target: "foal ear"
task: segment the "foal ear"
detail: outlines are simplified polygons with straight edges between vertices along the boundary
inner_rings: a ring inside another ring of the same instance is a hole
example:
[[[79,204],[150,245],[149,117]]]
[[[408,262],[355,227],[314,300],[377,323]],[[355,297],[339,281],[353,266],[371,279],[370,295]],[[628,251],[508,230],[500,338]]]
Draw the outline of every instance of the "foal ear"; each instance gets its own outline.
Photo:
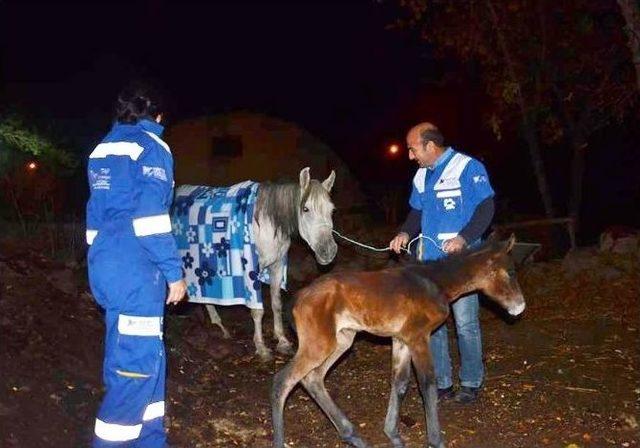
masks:
[[[331,173],[327,179],[326,179],[322,182],[322,186],[329,192],[330,192],[334,184],[336,175],[334,170],[332,170]]]
[[[310,182],[310,167],[306,167],[300,171],[300,175],[299,175],[301,191],[305,191],[308,187]]]
[[[505,253],[510,253],[514,246],[515,245],[516,239],[515,235],[512,233],[510,237],[506,243],[505,244],[504,249]]]

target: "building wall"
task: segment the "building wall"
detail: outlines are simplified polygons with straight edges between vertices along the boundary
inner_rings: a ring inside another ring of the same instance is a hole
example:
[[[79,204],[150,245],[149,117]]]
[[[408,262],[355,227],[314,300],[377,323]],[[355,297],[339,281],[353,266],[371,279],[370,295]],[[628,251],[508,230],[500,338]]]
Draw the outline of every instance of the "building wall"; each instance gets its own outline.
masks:
[[[363,196],[357,183],[342,160],[327,146],[294,124],[257,114],[239,112],[231,114],[199,118],[185,121],[168,128],[165,138],[174,153],[177,184],[220,185],[229,185],[246,180],[263,181],[296,180],[302,167],[311,166],[311,176],[321,180],[327,177],[332,169],[336,171],[336,179],[334,200],[339,207],[363,204]],[[242,140],[242,155],[235,157],[222,157],[215,154],[212,142],[214,137],[237,136]]]

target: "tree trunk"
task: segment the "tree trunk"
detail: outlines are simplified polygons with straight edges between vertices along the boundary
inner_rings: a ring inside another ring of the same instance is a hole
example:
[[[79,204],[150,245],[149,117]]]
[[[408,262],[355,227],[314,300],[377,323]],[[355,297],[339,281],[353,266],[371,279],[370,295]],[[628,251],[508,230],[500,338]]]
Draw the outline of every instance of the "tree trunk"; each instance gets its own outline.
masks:
[[[514,66],[510,52],[496,13],[494,5],[491,0],[487,0],[487,4],[498,40],[498,45],[503,55],[509,75],[512,81],[518,85],[516,96],[521,115],[524,135],[527,142],[528,148],[537,182],[538,188],[544,208],[547,217],[552,217],[554,213],[552,200],[542,158],[535,125],[536,121],[529,112],[520,88],[521,84],[516,76]]]
[[[627,42],[632,55],[632,58],[635,69],[638,91],[640,91],[640,7],[637,2],[637,0],[617,0],[619,6],[626,23],[625,31],[628,39]]]
[[[534,122],[526,116],[523,119],[523,131],[528,148],[530,157],[537,183],[538,190],[544,207],[545,215],[552,218],[554,214],[553,204],[541,154],[539,143]]]
[[[586,150],[588,145],[585,139],[578,135],[571,137],[572,143],[572,148],[573,152],[571,166],[571,178],[570,195],[568,207],[568,214],[573,220],[574,232],[579,232],[580,214],[583,192],[583,182],[585,167],[585,158]]]

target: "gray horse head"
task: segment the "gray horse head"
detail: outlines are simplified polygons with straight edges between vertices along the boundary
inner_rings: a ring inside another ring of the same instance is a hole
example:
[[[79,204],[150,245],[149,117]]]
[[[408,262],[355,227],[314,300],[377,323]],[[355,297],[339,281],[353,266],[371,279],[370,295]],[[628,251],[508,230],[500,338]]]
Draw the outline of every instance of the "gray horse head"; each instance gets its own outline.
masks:
[[[315,253],[316,260],[322,265],[327,265],[333,260],[337,252],[337,245],[333,237],[333,229],[332,214],[334,210],[334,205],[331,200],[330,193],[335,180],[335,171],[332,171],[329,177],[322,182],[310,178],[309,167],[300,171],[300,201],[298,213],[298,233],[305,240]]]

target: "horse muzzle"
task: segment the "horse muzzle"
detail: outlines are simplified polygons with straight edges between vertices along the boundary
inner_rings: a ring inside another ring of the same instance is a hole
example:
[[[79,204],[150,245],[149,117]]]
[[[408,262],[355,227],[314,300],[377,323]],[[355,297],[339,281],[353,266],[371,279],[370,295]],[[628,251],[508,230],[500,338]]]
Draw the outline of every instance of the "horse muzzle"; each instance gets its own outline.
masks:
[[[337,253],[337,244],[333,241],[332,244],[326,246],[316,251],[315,252],[317,262],[321,265],[327,265],[331,263],[334,259]]]

